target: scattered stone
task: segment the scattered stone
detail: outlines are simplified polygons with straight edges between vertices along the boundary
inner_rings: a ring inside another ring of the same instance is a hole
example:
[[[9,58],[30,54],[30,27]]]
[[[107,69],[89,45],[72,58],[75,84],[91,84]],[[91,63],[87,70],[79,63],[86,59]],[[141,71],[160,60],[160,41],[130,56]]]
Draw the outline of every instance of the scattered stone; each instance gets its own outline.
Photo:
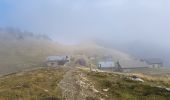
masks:
[[[140,82],[144,82],[144,80],[136,76],[133,76],[129,78],[131,79],[131,80]]]
[[[109,88],[105,89],[102,90],[105,92],[109,91]]]
[[[99,93],[99,91],[93,87],[92,89],[94,91],[92,92]]]
[[[170,92],[170,88],[168,88],[160,86],[156,86],[157,88],[164,89]]]
[[[155,87],[163,89],[163,87],[161,86],[157,86]]]
[[[170,88],[165,88],[166,90],[170,92]]]
[[[48,92],[48,90],[43,90],[46,92]]]

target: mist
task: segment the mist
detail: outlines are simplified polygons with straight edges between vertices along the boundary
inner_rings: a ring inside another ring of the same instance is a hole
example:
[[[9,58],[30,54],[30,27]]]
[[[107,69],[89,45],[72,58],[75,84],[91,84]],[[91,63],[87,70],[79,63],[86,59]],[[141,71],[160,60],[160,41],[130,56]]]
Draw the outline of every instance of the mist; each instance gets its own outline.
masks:
[[[3,100],[84,100],[137,100],[142,98],[144,100],[170,100],[170,15],[170,0],[0,0],[0,99]]]
[[[40,33],[45,34],[49,36],[54,40],[66,44],[76,44],[82,41],[100,40],[104,44],[112,48],[115,48],[120,50],[131,54],[140,58],[160,58],[165,60],[167,66],[170,65],[168,62],[170,59],[169,51],[170,39],[169,41],[170,33],[170,5],[170,0],[80,0],[76,0],[72,1],[68,0],[22,0],[0,0],[0,27],[12,27],[30,31],[36,33]]]

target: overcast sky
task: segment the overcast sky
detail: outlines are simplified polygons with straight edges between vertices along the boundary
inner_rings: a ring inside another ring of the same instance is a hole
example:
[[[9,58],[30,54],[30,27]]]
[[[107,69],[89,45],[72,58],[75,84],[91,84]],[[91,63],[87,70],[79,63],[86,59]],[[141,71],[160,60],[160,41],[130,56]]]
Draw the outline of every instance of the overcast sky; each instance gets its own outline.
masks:
[[[69,42],[74,42],[82,40],[91,39],[100,39],[109,41],[124,42],[122,43],[137,41],[153,42],[154,43],[167,46],[170,45],[170,0],[0,0],[0,27],[8,27],[8,26],[22,29],[38,33],[50,34],[53,38],[60,41]]]

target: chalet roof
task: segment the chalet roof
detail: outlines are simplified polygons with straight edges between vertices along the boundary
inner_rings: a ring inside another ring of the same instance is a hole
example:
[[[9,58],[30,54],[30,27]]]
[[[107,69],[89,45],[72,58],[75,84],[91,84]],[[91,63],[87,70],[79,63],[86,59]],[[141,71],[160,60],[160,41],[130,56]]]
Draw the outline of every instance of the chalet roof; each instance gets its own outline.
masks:
[[[163,63],[162,59],[158,58],[151,58],[153,59],[148,59],[145,61],[149,64],[162,64]]]
[[[66,56],[64,55],[61,55],[57,56],[49,56],[47,57],[47,61],[57,61],[66,60]]]
[[[115,67],[115,63],[112,61],[101,61],[97,63],[100,65],[102,66],[100,67]]]

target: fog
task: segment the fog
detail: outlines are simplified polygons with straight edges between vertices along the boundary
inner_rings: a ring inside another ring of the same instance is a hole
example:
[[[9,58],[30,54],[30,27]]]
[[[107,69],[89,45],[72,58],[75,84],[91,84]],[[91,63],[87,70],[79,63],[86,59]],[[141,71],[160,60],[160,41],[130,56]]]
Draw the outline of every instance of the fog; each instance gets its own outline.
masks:
[[[41,33],[49,35],[53,40],[63,43],[68,44],[74,44],[83,41],[89,40],[102,41],[105,46],[116,48],[120,50],[142,58],[162,58],[169,66],[168,60],[170,60],[169,48],[170,42],[169,38],[170,36],[170,5],[170,0],[0,0],[0,27],[12,27],[30,31],[36,33]]]

